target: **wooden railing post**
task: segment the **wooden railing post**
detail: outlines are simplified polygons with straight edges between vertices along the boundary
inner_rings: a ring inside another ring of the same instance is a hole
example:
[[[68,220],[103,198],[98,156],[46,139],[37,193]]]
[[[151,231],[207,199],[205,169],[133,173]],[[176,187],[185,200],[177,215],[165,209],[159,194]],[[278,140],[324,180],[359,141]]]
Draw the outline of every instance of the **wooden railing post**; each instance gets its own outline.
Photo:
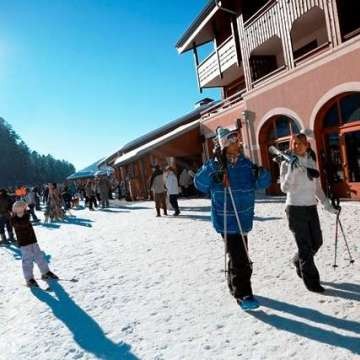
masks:
[[[236,56],[237,62],[237,64],[240,68],[242,60],[240,59],[242,58],[240,44],[239,36],[239,32],[237,30],[236,20],[235,16],[232,16],[231,19],[231,28],[232,36],[234,40]]]
[[[244,23],[243,16],[241,13],[237,19],[237,21],[239,36],[239,40],[242,57],[242,62],[246,87],[247,91],[250,91],[252,87],[251,71],[250,66],[250,55],[248,43],[245,33]]]
[[[217,61],[218,67],[219,75],[222,80],[223,76],[223,73],[222,73],[220,57],[218,49],[219,48],[218,43],[218,39],[217,41],[218,36],[217,31],[214,25],[213,25],[214,43],[214,50],[216,54]]]
[[[327,15],[329,19],[329,23],[331,24],[331,28],[332,32],[331,31],[331,36],[334,42],[333,45],[334,46],[340,45],[342,43],[342,39],[339,20],[339,17],[336,0],[325,0],[323,1],[327,1],[327,7],[328,11]]]
[[[280,29],[282,45],[283,49],[284,61],[288,68],[291,69],[295,67],[295,64],[293,54],[293,50],[290,32],[291,32],[292,23],[289,14],[290,8],[289,10],[289,5],[288,0],[279,0],[280,6],[280,12],[277,20],[280,24]]]

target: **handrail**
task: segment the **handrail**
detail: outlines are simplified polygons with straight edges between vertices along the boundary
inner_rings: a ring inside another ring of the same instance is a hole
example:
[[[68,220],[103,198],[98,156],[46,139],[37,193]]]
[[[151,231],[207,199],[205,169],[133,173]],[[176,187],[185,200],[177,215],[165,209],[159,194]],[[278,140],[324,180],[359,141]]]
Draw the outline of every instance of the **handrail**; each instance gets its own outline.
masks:
[[[270,8],[278,2],[275,0],[270,0],[265,4],[254,14],[248,19],[244,22],[244,27],[246,28],[251,25],[262,15]]]
[[[213,56],[216,54],[216,51],[214,51],[204,59],[197,67],[198,69]],[[233,36],[231,35],[230,37],[225,40],[222,44],[218,46],[218,53],[220,49],[225,46],[228,42],[232,40]]]
[[[261,82],[281,72],[288,67],[285,65],[283,65],[273,71],[252,82],[253,85],[256,85]]]
[[[358,28],[354,30],[349,33],[345,34],[343,37],[344,40],[347,40],[360,34],[360,28]]]
[[[327,48],[328,48],[331,43],[328,41],[315,48],[300,56],[294,59],[295,63],[295,64],[300,62],[305,59],[312,56],[313,55]]]

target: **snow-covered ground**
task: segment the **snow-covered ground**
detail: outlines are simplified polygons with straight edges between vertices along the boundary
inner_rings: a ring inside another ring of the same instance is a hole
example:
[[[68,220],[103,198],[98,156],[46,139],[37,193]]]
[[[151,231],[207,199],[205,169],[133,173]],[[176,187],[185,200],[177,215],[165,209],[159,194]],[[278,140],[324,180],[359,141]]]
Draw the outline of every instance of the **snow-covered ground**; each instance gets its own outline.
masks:
[[[156,218],[152,202],[123,203],[117,202],[107,211],[74,210],[76,217],[64,223],[36,227],[39,243],[48,257],[51,269],[64,279],[79,278],[77,283],[63,281],[53,287],[53,292],[38,291],[32,292],[24,286],[18,250],[14,247],[0,248],[0,360],[125,359],[272,359],[360,359],[360,286],[359,265],[360,203],[343,203],[342,220],[355,261],[350,267],[343,241],[340,237],[337,269],[333,270],[335,216],[319,211],[324,235],[324,244],[316,259],[326,291],[324,295],[307,292],[289,262],[296,248],[285,218],[283,198],[264,198],[257,201],[254,229],[249,237],[251,254],[254,264],[253,287],[262,306],[258,311],[246,313],[240,310],[228,292],[224,278],[224,254],[222,241],[213,230],[210,220],[208,199],[180,200],[182,214],[178,217],[171,216]]]

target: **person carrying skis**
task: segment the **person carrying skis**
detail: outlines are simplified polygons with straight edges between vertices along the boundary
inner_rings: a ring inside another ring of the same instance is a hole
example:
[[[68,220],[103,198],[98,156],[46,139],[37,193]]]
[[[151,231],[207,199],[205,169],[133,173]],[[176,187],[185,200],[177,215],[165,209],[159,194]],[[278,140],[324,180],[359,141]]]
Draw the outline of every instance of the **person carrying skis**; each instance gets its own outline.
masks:
[[[298,250],[292,261],[296,269],[297,274],[303,281],[306,288],[310,291],[322,293],[325,289],[320,285],[320,276],[314,261],[314,256],[320,248],[323,242],[319,219],[317,209],[317,198],[327,211],[336,214],[339,212],[326,197],[322,190],[319,180],[319,172],[316,166],[314,153],[310,151],[309,143],[305,134],[300,133],[294,136],[291,141],[290,152],[290,161],[282,161],[280,168],[280,185],[281,189],[286,195],[286,211],[289,227],[294,236]]]
[[[225,128],[217,128],[217,135],[218,143],[215,147],[215,158],[206,162],[194,176],[194,186],[201,192],[210,194],[211,200],[212,223],[215,229],[224,239],[226,252],[228,256],[228,272],[227,280],[229,289],[239,305],[245,309],[259,306],[254,298],[251,284],[252,264],[248,255],[248,234],[251,230],[253,225],[255,198],[255,190],[267,188],[271,182],[271,177],[268,171],[254,164],[244,156],[238,132],[229,130]]]
[[[27,287],[40,287],[34,278],[33,271],[33,261],[37,264],[41,273],[41,277],[43,280],[54,279],[58,280],[58,276],[51,272],[44,256],[37,242],[37,239],[32,225],[30,221],[30,213],[27,209],[27,203],[21,200],[15,202],[12,207],[13,215],[11,219],[12,226],[14,227],[17,239],[17,243],[20,248],[22,259],[22,268]]]

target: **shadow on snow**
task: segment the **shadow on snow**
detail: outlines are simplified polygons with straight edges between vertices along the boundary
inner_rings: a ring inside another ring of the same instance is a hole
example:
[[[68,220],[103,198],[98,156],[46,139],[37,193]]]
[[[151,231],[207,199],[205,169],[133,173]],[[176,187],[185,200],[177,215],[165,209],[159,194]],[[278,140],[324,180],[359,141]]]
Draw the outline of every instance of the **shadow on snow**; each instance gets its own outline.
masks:
[[[300,320],[294,320],[283,316],[272,314],[268,314],[263,311],[257,311],[249,313],[254,317],[261,321],[279,329],[316,341],[333,346],[346,349],[356,354],[360,354],[360,338],[351,336],[343,335],[331,330],[327,330],[305,323]],[[341,319],[328,315],[322,313],[316,310],[301,307],[291,304],[268,298],[261,296],[256,296],[262,306],[285,313],[317,323],[319,323],[339,329],[353,332],[360,335],[360,323],[351,320]]]
[[[122,342],[116,344],[106,337],[103,331],[96,321],[92,318],[73,301],[58,282],[52,282],[51,286],[56,297],[54,295],[39,289],[31,289],[34,296],[49,306],[55,316],[64,323],[65,326],[72,332],[74,340],[84,350],[103,360],[134,360],[138,359],[135,355],[130,352],[131,347],[127,344]]]
[[[108,208],[100,208],[96,211],[104,212],[113,213],[126,213],[130,212],[130,210],[126,210],[118,208],[115,208],[120,210],[116,210]]]
[[[21,250],[14,244],[6,244],[1,246],[4,248],[13,256],[15,260],[20,260],[22,259]],[[47,263],[50,263],[51,257],[51,255],[47,254],[43,251],[42,252],[43,254]]]
[[[330,296],[339,297],[347,300],[360,301],[360,285],[353,284],[347,283],[341,283],[323,282],[322,280],[322,284],[325,285],[332,287],[332,289],[327,288],[325,293],[323,294],[326,296]]]

